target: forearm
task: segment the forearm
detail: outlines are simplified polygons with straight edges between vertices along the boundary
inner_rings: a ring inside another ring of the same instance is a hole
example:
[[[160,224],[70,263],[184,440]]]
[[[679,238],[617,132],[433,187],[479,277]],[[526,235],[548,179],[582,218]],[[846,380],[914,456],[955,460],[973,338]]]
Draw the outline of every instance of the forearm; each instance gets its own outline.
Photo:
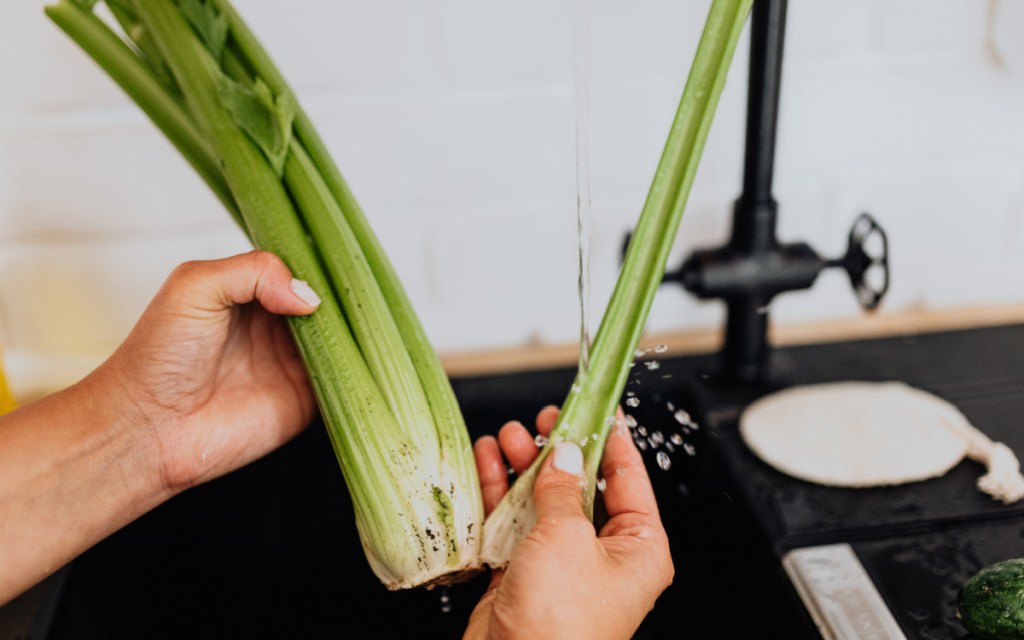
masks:
[[[109,396],[118,386],[99,382],[95,374],[78,384],[0,417],[0,605],[40,581],[103,538],[169,497],[154,463],[158,455],[156,441],[127,404]]]

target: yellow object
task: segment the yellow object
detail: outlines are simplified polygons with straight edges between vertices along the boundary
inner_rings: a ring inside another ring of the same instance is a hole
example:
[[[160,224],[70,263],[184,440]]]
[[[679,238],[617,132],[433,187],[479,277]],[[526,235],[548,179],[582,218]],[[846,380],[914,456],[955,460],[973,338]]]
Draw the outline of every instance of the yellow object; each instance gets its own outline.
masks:
[[[16,408],[16,403],[9,389],[3,369],[2,355],[2,351],[0,351],[0,414],[3,414]]]

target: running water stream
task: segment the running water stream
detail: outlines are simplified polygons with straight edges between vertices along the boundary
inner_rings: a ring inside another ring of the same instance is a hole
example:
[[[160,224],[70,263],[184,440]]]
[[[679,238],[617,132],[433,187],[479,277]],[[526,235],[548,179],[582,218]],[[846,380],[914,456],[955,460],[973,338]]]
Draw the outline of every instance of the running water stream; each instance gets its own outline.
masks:
[[[590,329],[590,267],[591,213],[590,130],[591,30],[592,0],[575,0],[575,118],[576,164],[576,205],[578,248],[578,298],[580,311],[579,378],[585,378],[589,372],[591,340]],[[693,445],[683,439],[699,426],[691,420],[688,413],[669,402],[667,406],[678,424],[667,434],[659,430],[650,431],[638,424],[632,415],[626,414],[626,423],[641,451],[652,451],[659,468],[667,471],[672,465],[671,454],[680,446],[687,455],[694,455]],[[667,344],[651,348],[637,349],[634,365],[649,353],[662,354],[668,351]],[[639,372],[655,372],[662,366],[659,359],[644,360]],[[634,391],[627,391],[625,401],[627,410],[638,407],[641,401]],[[542,447],[548,442],[546,437],[537,434],[535,441],[538,447]],[[574,384],[572,388],[578,392],[579,386]]]
[[[575,64],[576,168],[576,204],[578,243],[578,291],[580,310],[580,332],[579,371],[581,376],[585,376],[589,369],[590,333],[590,299],[590,227],[591,207],[589,137],[590,101],[589,97],[590,79],[590,30],[591,0],[576,0]]]

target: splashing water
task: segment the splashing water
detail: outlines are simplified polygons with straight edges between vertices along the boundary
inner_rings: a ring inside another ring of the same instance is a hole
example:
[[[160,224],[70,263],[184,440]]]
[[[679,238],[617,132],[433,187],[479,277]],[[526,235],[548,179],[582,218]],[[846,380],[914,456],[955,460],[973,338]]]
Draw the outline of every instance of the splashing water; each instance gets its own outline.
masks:
[[[678,409],[673,414],[676,421],[681,424],[688,426],[694,424],[691,417],[689,413],[682,409]]]
[[[665,407],[673,419],[666,424],[659,422],[660,428],[649,429],[639,423],[633,414],[625,414],[625,423],[631,431],[635,445],[642,452],[653,452],[654,461],[660,469],[667,471],[672,468],[674,454],[680,451],[689,456],[696,456],[696,447],[687,440],[687,436],[697,429],[698,425],[687,411],[678,407],[671,401],[663,401],[660,394],[654,393],[651,400]],[[641,403],[635,392],[630,391],[626,394],[626,403],[631,406],[637,406]],[[664,429],[670,424],[672,428]]]
[[[450,613],[452,609],[452,606],[450,598],[449,589],[446,585],[440,588],[440,609],[442,613]]]
[[[664,451],[659,451],[656,456],[656,461],[659,467],[663,470],[669,470],[671,466],[671,459],[669,455]]]

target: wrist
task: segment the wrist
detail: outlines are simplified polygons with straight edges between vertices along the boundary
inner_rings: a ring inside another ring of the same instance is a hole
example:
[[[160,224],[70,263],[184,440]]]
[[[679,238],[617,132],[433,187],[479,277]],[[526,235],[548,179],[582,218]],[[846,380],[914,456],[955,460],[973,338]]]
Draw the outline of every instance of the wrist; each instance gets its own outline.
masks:
[[[92,443],[93,464],[108,465],[117,481],[110,486],[110,491],[118,493],[118,504],[131,507],[131,520],[166,500],[176,493],[164,479],[159,434],[161,427],[156,419],[160,412],[148,409],[150,402],[139,396],[132,381],[120,376],[118,370],[105,364],[81,381],[62,392],[61,400],[65,414],[86,413],[79,418],[83,426],[85,439]]]
[[[170,497],[152,464],[157,452],[154,440],[133,416],[127,394],[97,373],[70,387],[29,404],[0,418],[0,495],[0,567],[0,603],[40,581],[85,550]]]

